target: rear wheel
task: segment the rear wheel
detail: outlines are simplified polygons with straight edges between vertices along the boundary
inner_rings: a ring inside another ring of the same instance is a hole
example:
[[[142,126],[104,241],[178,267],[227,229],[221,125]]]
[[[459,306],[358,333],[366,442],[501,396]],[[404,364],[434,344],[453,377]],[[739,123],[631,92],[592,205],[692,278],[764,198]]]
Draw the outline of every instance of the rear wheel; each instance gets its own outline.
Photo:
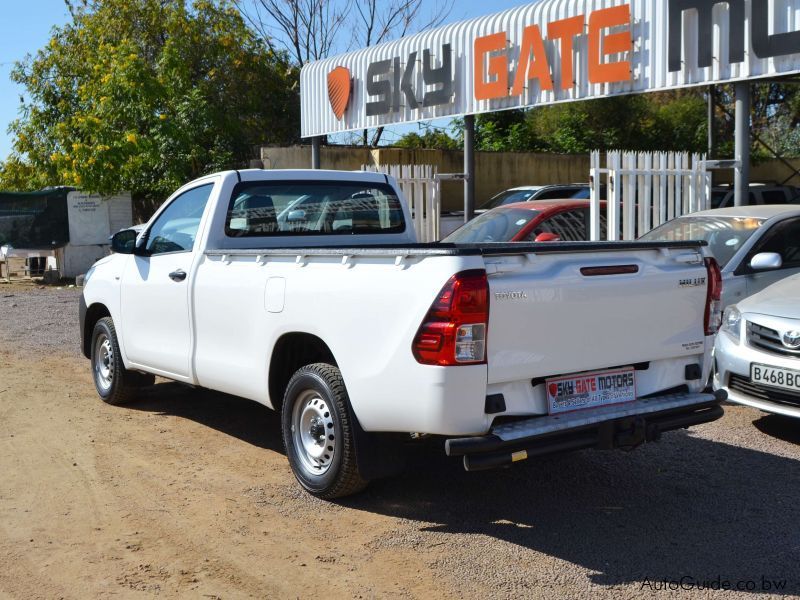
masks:
[[[113,320],[109,317],[104,317],[95,324],[92,336],[92,345],[91,362],[94,383],[97,391],[102,400],[109,404],[118,405],[127,403],[134,399],[134,393],[136,388],[153,383],[154,379],[153,375],[145,375],[126,370],[123,364]]]
[[[293,472],[299,483],[311,493],[319,497],[329,499],[350,495],[363,489],[368,484],[358,470],[353,420],[345,386],[338,367],[322,363],[317,363],[300,368],[292,377],[287,387],[282,408],[282,425],[284,445]]]

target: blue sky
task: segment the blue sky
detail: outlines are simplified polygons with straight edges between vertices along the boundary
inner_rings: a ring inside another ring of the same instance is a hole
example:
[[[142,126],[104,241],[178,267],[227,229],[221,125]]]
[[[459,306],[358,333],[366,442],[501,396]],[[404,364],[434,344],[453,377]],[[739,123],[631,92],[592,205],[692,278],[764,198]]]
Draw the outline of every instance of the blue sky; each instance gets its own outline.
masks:
[[[0,159],[4,159],[9,153],[11,146],[11,140],[6,131],[9,124],[18,114],[19,96],[25,91],[11,82],[9,76],[14,62],[23,59],[26,54],[32,54],[49,42],[51,27],[67,22],[69,15],[63,0],[4,0],[0,15]]]
[[[24,94],[24,89],[20,88],[10,81],[9,76],[14,62],[22,59],[28,54],[33,54],[48,42],[52,27],[64,24],[68,21],[69,15],[63,0],[2,0],[3,6],[0,13],[0,161],[7,156],[11,148],[11,139],[7,133],[8,124],[18,116],[20,94]],[[476,0],[457,0],[447,22],[451,22],[502,10],[524,3],[517,0],[494,0],[489,3]]]

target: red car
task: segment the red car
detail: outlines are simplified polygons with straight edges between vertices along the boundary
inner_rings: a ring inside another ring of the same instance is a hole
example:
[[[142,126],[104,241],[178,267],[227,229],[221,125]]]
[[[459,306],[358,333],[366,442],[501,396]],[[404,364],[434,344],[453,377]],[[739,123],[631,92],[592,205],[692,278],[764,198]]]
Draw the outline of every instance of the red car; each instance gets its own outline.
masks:
[[[478,216],[442,240],[451,243],[578,241],[589,241],[589,223],[590,201],[581,199],[563,199],[520,202],[499,206]],[[601,216],[601,240],[605,237],[606,221],[604,211],[606,202],[600,202],[603,209]]]

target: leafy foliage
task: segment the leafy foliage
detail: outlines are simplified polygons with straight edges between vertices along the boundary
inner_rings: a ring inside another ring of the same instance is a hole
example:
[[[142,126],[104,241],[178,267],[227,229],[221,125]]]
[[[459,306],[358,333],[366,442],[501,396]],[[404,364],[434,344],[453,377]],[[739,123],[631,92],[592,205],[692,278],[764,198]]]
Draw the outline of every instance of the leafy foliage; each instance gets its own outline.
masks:
[[[416,132],[412,132],[404,135],[395,145],[398,147],[410,149],[440,149],[455,150],[460,148],[462,144],[456,139],[452,137],[442,130],[433,128],[427,128],[422,135]]]
[[[657,150],[662,149],[696,151],[704,151],[706,147],[706,103],[701,94],[692,91],[657,94],[622,96],[542,107],[525,110],[510,110],[476,115],[476,147],[480,151],[541,152],[573,154],[586,153],[594,149],[621,148],[635,150]],[[409,134],[400,139],[399,145],[406,147],[427,147],[452,149],[455,141],[460,149],[463,145],[463,120],[454,120],[453,137],[440,133],[434,136]]]
[[[622,96],[522,110],[504,112],[478,116],[476,120],[476,137],[479,150],[532,151],[577,154],[586,153],[594,149],[623,148],[633,150],[655,150],[660,149],[702,151],[706,145],[706,114],[705,101],[701,95],[690,92],[659,94]]]
[[[707,99],[703,90],[692,89],[669,92],[614,97],[521,110],[512,110],[476,115],[476,144],[480,151],[502,151],[572,153],[583,154],[595,149],[605,150],[615,148],[645,151],[666,150],[707,152]],[[752,111],[751,118],[752,154],[754,162],[771,158],[775,152],[783,156],[800,157],[800,87],[789,83],[757,83],[752,86]],[[714,158],[732,157],[734,152],[734,105],[733,86],[721,85],[716,87],[718,96],[715,120],[717,147]],[[454,140],[459,148],[463,146],[462,119],[454,119],[451,135],[423,136],[408,134],[401,139],[398,146],[452,149]]]
[[[95,0],[73,10],[73,23],[54,29],[49,45],[16,66],[11,77],[28,90],[19,118],[9,128],[15,138],[13,152],[0,169],[0,188],[33,189],[48,185],[71,185],[103,194],[131,190],[136,196],[160,200],[186,181],[211,171],[242,165],[250,155],[254,144],[294,142],[299,130],[298,72],[283,54],[270,50],[251,33],[237,10],[225,0]]]

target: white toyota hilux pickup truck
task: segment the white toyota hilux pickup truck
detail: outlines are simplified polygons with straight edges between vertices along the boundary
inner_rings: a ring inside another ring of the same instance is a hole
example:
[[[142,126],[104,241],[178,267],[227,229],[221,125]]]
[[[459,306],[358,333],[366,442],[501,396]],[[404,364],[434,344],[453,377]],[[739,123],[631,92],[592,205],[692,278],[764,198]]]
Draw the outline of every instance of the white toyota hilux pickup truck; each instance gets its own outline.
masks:
[[[632,447],[658,438],[662,432],[714,420],[722,416],[721,395],[702,393],[709,374],[714,334],[719,323],[720,273],[702,242],[604,242],[465,245],[417,244],[410,212],[394,179],[381,174],[308,170],[284,171],[243,170],[217,173],[187,184],[170,197],[143,229],[121,231],[112,238],[113,252],[88,271],[80,309],[82,352],[90,361],[97,391],[104,401],[117,405],[135,399],[138,387],[153,383],[154,375],[251,399],[281,412],[285,449],[296,479],[310,492],[327,499],[357,492],[371,479],[393,473],[402,463],[398,447],[423,435],[441,436],[447,455],[462,457],[466,470],[485,469],[552,452],[589,448]]]

